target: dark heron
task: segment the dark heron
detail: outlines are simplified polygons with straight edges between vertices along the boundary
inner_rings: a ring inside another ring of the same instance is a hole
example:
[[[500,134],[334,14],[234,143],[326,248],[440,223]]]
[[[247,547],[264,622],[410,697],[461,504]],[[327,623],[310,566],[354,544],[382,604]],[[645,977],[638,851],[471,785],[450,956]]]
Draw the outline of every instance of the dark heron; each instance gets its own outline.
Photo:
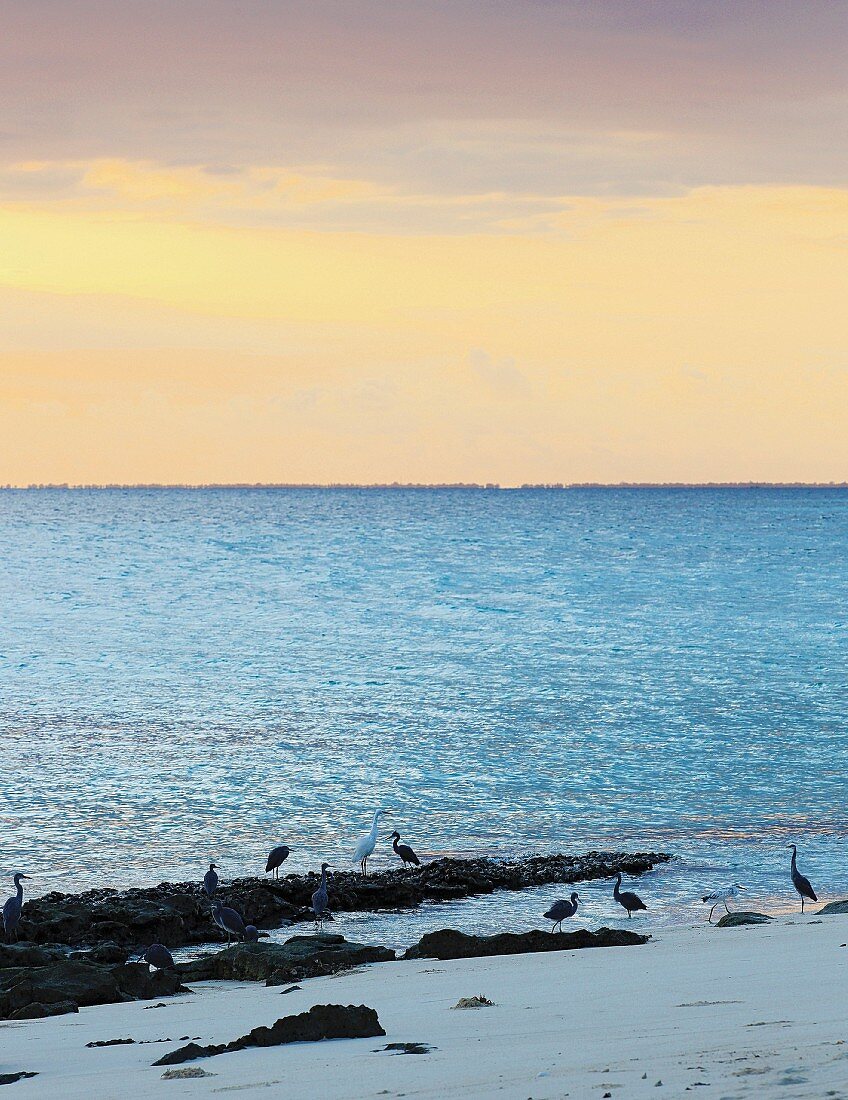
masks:
[[[801,899],[802,913],[804,912],[805,899],[817,901],[817,896],[813,889],[809,880],[798,871],[796,861],[797,851],[796,844],[789,845],[792,851],[791,864],[790,870],[792,882]]]
[[[203,889],[207,896],[211,899],[216,892],[219,882],[219,878],[216,872],[216,864],[210,862],[209,869],[203,878]]]
[[[367,876],[367,861],[373,852],[376,846],[378,831],[378,822],[380,817],[387,814],[390,811],[383,809],[379,809],[374,812],[372,826],[370,832],[358,840],[354,853],[354,860],[359,862],[363,876]]]
[[[543,914],[544,918],[554,922],[550,930],[553,933],[558,925],[562,932],[562,921],[575,915],[578,908],[578,894],[573,891],[569,899],[561,899],[556,901],[547,912]]]
[[[279,845],[271,850],[268,856],[265,871],[267,873],[274,871],[274,878],[279,878],[279,869],[290,853],[290,848],[285,845]]]
[[[16,893],[5,902],[2,912],[5,936],[8,940],[14,932],[16,942],[18,937],[17,929],[21,916],[23,901],[23,888],[20,881],[30,877],[22,873],[16,873],[13,878]]]
[[[719,904],[723,903],[727,913],[730,913],[727,903],[728,900],[737,896],[738,892],[747,888],[737,883],[731,886],[718,889],[702,897],[702,902],[711,905],[708,917],[708,922],[711,923],[714,910]]]
[[[628,891],[620,891],[622,879],[622,874],[619,872],[613,894],[615,899],[628,913],[628,918],[632,917],[632,911],[647,910],[647,906],[634,892]]]
[[[245,942],[257,942],[259,939],[259,931],[255,925],[250,924],[245,926],[244,937]]]
[[[227,934],[228,947],[232,936],[244,936],[245,930],[245,925],[241,916],[235,909],[225,906],[220,902],[216,901],[212,903],[211,912],[213,921],[221,930]]]
[[[409,845],[400,843],[400,836],[399,832],[395,831],[388,837],[393,840],[393,849],[395,853],[402,861],[404,865],[409,864],[420,866],[420,861],[413,849]]]
[[[175,963],[170,951],[163,944],[155,943],[148,947],[146,951],[141,955],[141,960],[159,970],[176,970]]]
[[[327,876],[328,864],[322,862],[321,869],[321,880],[318,889],[312,894],[312,907],[315,917],[316,924],[322,931],[328,904]]]

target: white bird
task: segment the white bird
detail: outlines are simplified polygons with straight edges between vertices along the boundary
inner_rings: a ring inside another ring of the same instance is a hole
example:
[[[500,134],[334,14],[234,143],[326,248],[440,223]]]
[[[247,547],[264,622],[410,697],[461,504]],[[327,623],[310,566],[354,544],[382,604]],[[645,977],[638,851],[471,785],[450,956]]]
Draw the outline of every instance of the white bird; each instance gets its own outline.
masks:
[[[359,862],[363,876],[367,876],[367,860],[373,852],[376,846],[378,831],[378,823],[380,817],[389,813],[389,811],[382,809],[377,809],[374,813],[372,827],[369,833],[361,838],[358,842],[354,852],[353,859]]]
[[[712,905],[708,918],[710,924],[714,909],[722,902],[728,914],[730,911],[727,905],[727,900],[736,897],[739,891],[743,891],[747,888],[737,883],[731,886],[718,889],[702,897],[701,902]]]

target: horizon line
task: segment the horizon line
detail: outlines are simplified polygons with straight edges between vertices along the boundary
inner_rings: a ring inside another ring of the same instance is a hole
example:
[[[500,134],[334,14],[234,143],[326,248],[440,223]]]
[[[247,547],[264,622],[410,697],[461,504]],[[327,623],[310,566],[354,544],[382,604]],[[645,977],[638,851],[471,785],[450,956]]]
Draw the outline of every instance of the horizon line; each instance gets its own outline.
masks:
[[[252,482],[166,483],[30,483],[26,485],[2,484],[0,491],[28,492],[33,491],[134,491],[173,490],[194,491],[215,490],[434,490],[513,491],[543,490],[547,491],[593,489],[848,489],[848,481],[810,482],[746,481],[590,482],[543,482],[503,485],[499,483],[453,482],[420,483],[412,482],[332,482],[322,483]]]

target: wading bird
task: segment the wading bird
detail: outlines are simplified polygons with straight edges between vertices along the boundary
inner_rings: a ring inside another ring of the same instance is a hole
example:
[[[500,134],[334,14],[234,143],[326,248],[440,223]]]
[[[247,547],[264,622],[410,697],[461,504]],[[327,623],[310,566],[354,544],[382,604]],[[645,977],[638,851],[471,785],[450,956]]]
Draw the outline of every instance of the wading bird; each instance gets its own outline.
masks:
[[[562,921],[575,915],[578,908],[578,893],[572,892],[570,899],[561,899],[556,901],[547,912],[543,914],[544,918],[554,922],[550,930],[553,933],[558,925],[562,932]]]
[[[727,903],[728,900],[737,896],[738,892],[747,888],[737,883],[731,886],[718,889],[702,897],[702,902],[711,905],[707,922],[711,923],[712,917],[714,910],[719,904],[723,903],[727,913],[730,913]]]
[[[267,873],[274,871],[274,878],[279,878],[279,869],[290,853],[289,847],[285,845],[279,845],[271,850],[268,856],[265,871]]]
[[[211,913],[213,921],[221,930],[227,934],[228,947],[232,936],[245,936],[245,925],[242,917],[235,909],[225,906],[219,901],[212,902]]]
[[[141,957],[141,960],[156,968],[158,970],[175,969],[175,962],[169,950],[163,944],[155,943],[148,947]]]
[[[377,840],[379,818],[390,811],[383,809],[379,809],[374,812],[372,827],[369,833],[361,838],[358,842],[355,849],[353,859],[359,862],[363,876],[367,876],[367,861],[375,849]]]
[[[328,863],[322,863],[321,868],[321,879],[319,887],[312,895],[312,907],[315,917],[316,924],[322,931],[328,904],[327,875]]]
[[[813,889],[809,880],[798,871],[796,861],[797,851],[796,844],[790,846],[792,852],[790,872],[793,885],[801,898],[802,914],[804,911],[805,898],[817,902],[817,896]]]
[[[628,918],[632,917],[632,911],[647,910],[647,906],[634,892],[628,891],[620,891],[622,879],[622,874],[618,873],[616,884],[614,888],[613,895],[615,899],[628,913]]]
[[[13,933],[17,942],[18,934],[17,929],[21,916],[23,901],[23,888],[20,881],[30,877],[22,873],[17,873],[12,877],[17,892],[5,902],[2,912],[5,936],[8,941]]]
[[[404,865],[409,864],[420,866],[420,861],[413,849],[409,845],[400,843],[400,836],[399,832],[395,831],[387,838],[393,840],[393,849],[395,853],[402,861]]]
[[[216,864],[210,862],[209,869],[203,878],[203,889],[207,896],[211,899],[216,892],[219,882],[219,878],[216,872]]]
[[[259,936],[259,931],[255,925],[250,924],[245,927],[244,938],[245,942],[258,942]]]

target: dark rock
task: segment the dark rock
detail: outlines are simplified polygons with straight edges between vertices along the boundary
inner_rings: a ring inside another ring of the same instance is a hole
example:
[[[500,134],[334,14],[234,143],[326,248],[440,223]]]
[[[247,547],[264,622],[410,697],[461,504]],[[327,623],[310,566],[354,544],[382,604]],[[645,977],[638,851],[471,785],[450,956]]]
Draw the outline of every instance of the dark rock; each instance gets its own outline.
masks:
[[[117,1038],[115,1039],[90,1042],[86,1044],[86,1048],[95,1048],[125,1045],[132,1045],[136,1044],[136,1040],[129,1038]]]
[[[88,961],[106,964],[122,964],[127,962],[132,953],[127,947],[107,941],[87,951],[72,952],[69,957],[73,959],[80,958]]]
[[[417,1055],[428,1054],[436,1048],[424,1043],[412,1042],[396,1042],[387,1044],[383,1047],[372,1052],[377,1053],[387,1052],[392,1055]]]
[[[11,1084],[23,1079],[31,1078],[37,1075],[37,1072],[23,1071],[19,1071],[17,1072],[0,1074],[0,1085]]]
[[[63,959],[46,966],[0,970],[0,1019],[31,1018],[32,1014],[49,1015],[72,1011],[79,1007],[140,999],[151,999],[187,991],[180,983],[178,975],[162,971],[150,973],[144,964],[127,964],[111,967],[82,960]]]
[[[614,876],[619,870],[632,877],[672,858],[664,853],[617,853],[593,851],[581,856],[558,854],[510,860],[484,858],[435,860],[412,872],[402,869],[379,872],[364,880],[356,870],[332,872],[329,884],[331,909],[337,912],[413,908],[428,900],[456,899],[501,890],[518,890],[549,883],[571,883]],[[199,883],[163,884],[145,890],[94,890],[78,895],[48,894],[25,902],[20,928],[22,938],[42,944],[59,942],[79,948],[109,942],[126,947],[140,948],[155,942],[171,947],[220,941],[223,936],[211,920],[208,901]],[[318,883],[316,874],[290,875],[272,882],[255,878],[239,879],[218,890],[227,903],[258,929],[281,927],[293,922],[312,921],[311,897]]]
[[[251,1047],[267,1047],[297,1042],[309,1042],[345,1038],[367,1038],[385,1035],[374,1009],[366,1006],[316,1005],[306,1012],[278,1019],[271,1027],[258,1027],[228,1044],[201,1046],[193,1042],[164,1056],[152,1065],[167,1066],[241,1050]]]
[[[348,942],[342,936],[325,934],[310,936],[294,936],[282,944],[260,942],[237,944],[213,955],[178,965],[178,973],[187,980],[235,980],[264,981],[269,985],[281,985],[309,977],[332,974],[368,963],[390,961],[395,960],[395,952],[383,947]]]
[[[717,923],[716,927],[721,928],[763,924],[771,922],[773,918],[767,915],[758,912],[744,911],[736,911],[723,915]]]
[[[569,933],[553,933],[534,930],[524,933],[505,933],[489,936],[475,936],[451,929],[445,929],[426,934],[403,954],[404,959],[433,958],[442,960],[568,950],[583,948],[636,945],[648,942],[649,937],[624,929],[599,928],[595,933],[582,928]]]
[[[67,951],[60,946],[52,944],[40,946],[25,942],[14,944],[4,945],[0,943],[0,970],[28,967],[39,967],[49,965],[67,957]]]
[[[833,915],[848,914],[848,899],[831,902],[827,904],[817,911],[817,915]]]

